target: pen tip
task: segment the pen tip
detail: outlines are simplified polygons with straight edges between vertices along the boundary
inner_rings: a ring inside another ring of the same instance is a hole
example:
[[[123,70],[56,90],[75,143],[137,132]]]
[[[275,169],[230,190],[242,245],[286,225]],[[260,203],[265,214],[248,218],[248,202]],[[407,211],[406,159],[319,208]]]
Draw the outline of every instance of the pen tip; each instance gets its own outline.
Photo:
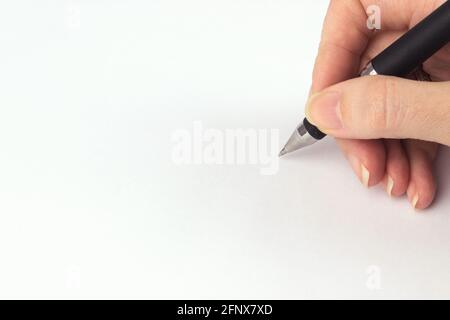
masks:
[[[280,151],[279,156],[280,157],[281,157],[288,153],[286,149],[284,148]]]

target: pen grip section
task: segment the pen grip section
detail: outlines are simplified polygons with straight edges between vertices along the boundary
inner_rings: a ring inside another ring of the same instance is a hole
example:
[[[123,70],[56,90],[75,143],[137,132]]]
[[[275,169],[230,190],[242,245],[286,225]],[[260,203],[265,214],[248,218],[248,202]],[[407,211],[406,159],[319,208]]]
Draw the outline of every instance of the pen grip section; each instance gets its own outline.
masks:
[[[308,133],[315,139],[318,140],[324,139],[323,138],[327,135],[322,132],[315,126],[312,124],[305,118],[303,122],[303,124]]]

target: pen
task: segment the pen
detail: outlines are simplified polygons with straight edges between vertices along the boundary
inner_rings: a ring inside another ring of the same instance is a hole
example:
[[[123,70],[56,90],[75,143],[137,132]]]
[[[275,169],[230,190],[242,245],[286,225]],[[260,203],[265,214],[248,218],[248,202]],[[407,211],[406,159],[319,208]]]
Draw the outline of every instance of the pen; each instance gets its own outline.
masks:
[[[365,69],[361,72],[360,76],[365,76],[382,75],[403,77],[410,74],[438,51],[450,42],[450,1],[447,1],[435,11],[396,41],[371,61]],[[305,118],[303,122],[299,125],[279,154],[280,157],[284,155],[311,145],[327,136]]]

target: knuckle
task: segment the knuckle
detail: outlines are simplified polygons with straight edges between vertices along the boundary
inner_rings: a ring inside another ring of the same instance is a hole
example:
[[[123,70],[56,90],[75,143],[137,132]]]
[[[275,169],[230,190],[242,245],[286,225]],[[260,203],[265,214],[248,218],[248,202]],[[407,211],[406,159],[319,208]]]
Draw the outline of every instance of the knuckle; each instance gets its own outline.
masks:
[[[385,131],[389,131],[400,126],[402,117],[401,98],[399,92],[399,86],[397,80],[386,77],[378,79],[372,90],[376,92],[375,96],[370,103],[371,110],[369,120],[369,125],[372,129]]]

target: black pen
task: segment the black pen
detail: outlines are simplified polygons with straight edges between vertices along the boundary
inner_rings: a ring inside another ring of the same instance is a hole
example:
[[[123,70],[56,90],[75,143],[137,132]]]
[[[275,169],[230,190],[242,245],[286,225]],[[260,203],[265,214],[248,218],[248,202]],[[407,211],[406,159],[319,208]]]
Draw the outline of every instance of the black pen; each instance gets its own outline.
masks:
[[[386,49],[369,63],[369,65],[361,72],[360,76],[377,75],[397,76],[400,77],[409,75],[444,46],[450,42],[450,1],[448,1]],[[311,145],[327,136],[305,118],[303,122],[294,132],[285,146],[280,153],[280,156],[287,154]]]

